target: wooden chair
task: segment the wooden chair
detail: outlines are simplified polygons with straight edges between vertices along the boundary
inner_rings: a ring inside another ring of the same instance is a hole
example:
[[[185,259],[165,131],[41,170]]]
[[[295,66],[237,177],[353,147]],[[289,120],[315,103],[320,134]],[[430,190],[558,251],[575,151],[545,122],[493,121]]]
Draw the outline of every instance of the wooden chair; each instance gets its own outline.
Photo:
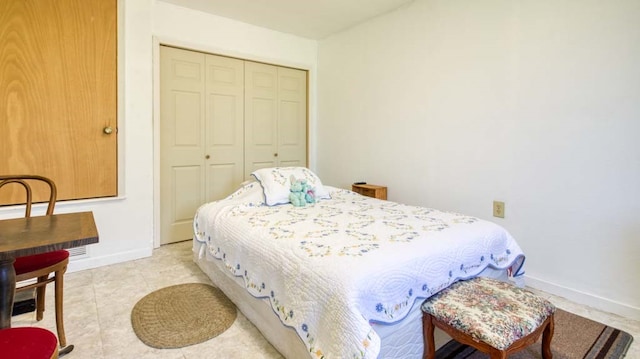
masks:
[[[3,358],[19,358],[42,359],[58,359],[57,340],[55,335],[48,330],[36,327],[20,327],[18,328],[10,328],[0,330],[0,356]]]
[[[16,258],[14,265],[17,285],[16,292],[28,290],[36,288],[36,321],[42,320],[45,307],[45,290],[47,284],[54,282],[56,326],[60,347],[66,347],[66,339],[63,321],[63,278],[67,268],[69,256],[69,252],[65,250],[57,250],[55,251]],[[33,193],[30,183],[34,184],[37,182],[46,184],[49,190],[49,197],[46,215],[53,215],[57,194],[57,190],[54,182],[46,177],[31,175],[2,175],[0,179],[0,190],[3,186],[13,183],[22,186],[26,193],[25,210],[25,217],[30,217],[33,200]],[[23,285],[19,282],[35,279],[33,283]]]

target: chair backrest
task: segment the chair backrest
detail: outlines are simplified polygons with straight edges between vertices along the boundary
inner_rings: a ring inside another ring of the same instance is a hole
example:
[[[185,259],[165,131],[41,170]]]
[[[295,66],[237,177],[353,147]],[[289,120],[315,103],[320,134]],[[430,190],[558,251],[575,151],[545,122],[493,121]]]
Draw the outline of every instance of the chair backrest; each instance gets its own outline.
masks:
[[[49,197],[46,215],[52,215],[54,210],[57,194],[57,189],[55,183],[50,179],[42,176],[32,175],[0,175],[0,190],[4,186],[11,183],[15,183],[20,185],[24,188],[26,196],[26,201],[21,203],[26,205],[25,212],[25,217],[31,217],[31,209],[33,201],[33,193],[32,188],[29,182],[32,181],[47,184],[49,191]]]

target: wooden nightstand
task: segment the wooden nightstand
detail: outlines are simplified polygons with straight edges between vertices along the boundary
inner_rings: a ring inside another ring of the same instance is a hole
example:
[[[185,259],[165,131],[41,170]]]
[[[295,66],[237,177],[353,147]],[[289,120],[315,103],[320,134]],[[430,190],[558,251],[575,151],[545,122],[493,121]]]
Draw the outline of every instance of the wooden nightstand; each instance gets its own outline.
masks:
[[[383,200],[387,200],[387,187],[383,186],[367,184],[352,184],[352,191],[360,194],[366,196]]]

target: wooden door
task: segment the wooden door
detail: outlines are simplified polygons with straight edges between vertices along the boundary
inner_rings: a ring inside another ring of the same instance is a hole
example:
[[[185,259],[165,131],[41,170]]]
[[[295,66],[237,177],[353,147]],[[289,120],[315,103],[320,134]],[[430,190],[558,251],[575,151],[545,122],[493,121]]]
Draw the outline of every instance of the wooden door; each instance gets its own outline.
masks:
[[[0,171],[4,174],[37,174],[52,178],[58,185],[58,200],[117,196],[117,138],[116,11],[116,0],[39,0],[35,1],[13,0],[1,0],[0,6]],[[2,197],[2,203],[12,202],[14,197]],[[110,135],[102,131],[107,127],[113,129]]]
[[[161,170],[161,201],[160,205],[161,221],[161,243],[165,244],[190,239],[193,234],[193,216],[200,205],[226,196],[243,181],[243,131],[244,87],[243,61],[186,50],[161,46],[160,74]]]

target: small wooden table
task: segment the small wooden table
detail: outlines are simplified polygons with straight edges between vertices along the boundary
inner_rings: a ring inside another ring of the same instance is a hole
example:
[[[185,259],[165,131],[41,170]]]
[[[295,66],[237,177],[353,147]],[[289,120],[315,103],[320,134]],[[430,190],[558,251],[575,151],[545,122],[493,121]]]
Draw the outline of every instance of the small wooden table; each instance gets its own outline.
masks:
[[[0,329],[10,328],[16,284],[16,276],[13,264],[16,257],[38,254],[56,250],[71,248],[96,243],[100,241],[92,212],[80,212],[45,216],[0,220]]]
[[[352,191],[360,194],[366,196],[379,199],[386,200],[387,198],[387,187],[378,185],[366,184],[355,184],[355,182],[352,186]]]

